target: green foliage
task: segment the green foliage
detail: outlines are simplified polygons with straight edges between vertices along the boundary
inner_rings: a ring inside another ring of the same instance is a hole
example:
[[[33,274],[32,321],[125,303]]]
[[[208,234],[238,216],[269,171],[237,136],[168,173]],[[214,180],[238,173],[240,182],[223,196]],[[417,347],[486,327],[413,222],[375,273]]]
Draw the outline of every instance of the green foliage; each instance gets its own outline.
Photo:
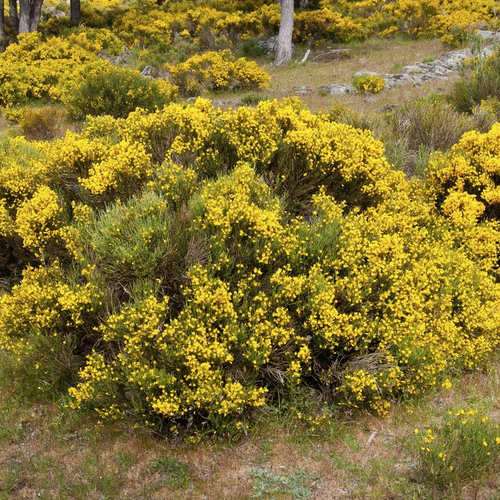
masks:
[[[175,458],[166,456],[161,456],[152,460],[151,460],[148,466],[148,472],[159,474],[162,485],[165,484],[174,489],[184,489],[188,487],[190,480],[190,473],[187,465]]]
[[[472,62],[470,67],[465,67],[462,71],[461,78],[455,83],[450,96],[452,104],[460,111],[472,113],[473,108],[480,105],[482,101],[491,98],[500,99],[500,49],[497,48],[493,54],[487,58],[476,57]]]
[[[248,94],[241,99],[242,104],[243,104],[247,106],[257,105],[259,102],[263,101],[270,100],[269,97],[264,94],[260,94],[254,93],[252,94]]]
[[[273,472],[267,467],[255,467],[252,471],[251,475],[254,481],[252,498],[262,499],[269,498],[276,498],[276,495],[287,495],[294,499],[308,499],[312,494],[312,484],[315,482],[316,478],[304,469],[292,472],[287,475],[279,475]]]
[[[431,486],[446,489],[462,480],[469,481],[478,479],[500,459],[500,433],[499,426],[494,424],[484,412],[473,409],[468,411],[462,410],[454,413],[450,412],[444,417],[441,425],[419,430],[415,430],[418,449],[418,471],[423,481]]]
[[[85,261],[90,265],[98,266],[100,274],[109,284],[119,284],[126,290],[135,283],[145,280],[158,280],[171,294],[177,289],[185,271],[184,256],[187,250],[187,230],[179,216],[169,210],[166,198],[149,192],[140,198],[132,199],[126,204],[112,205],[107,210],[94,214],[91,223],[83,226],[80,233]]]
[[[173,89],[165,83],[160,84],[160,82],[144,78],[137,72],[121,68],[110,68],[106,72],[91,74],[83,79],[80,85],[67,94],[64,100],[71,115],[75,118],[83,118],[88,115],[96,116],[103,115],[110,115],[117,118],[126,116],[139,107],[149,111],[161,108],[169,102],[172,96]]]
[[[385,142],[400,148],[399,153],[403,155],[402,162],[406,173],[410,175],[423,172],[422,165],[422,159],[428,158],[429,154],[434,151],[446,151],[461,138],[464,133],[475,128],[475,120],[466,115],[455,110],[452,105],[446,102],[441,98],[425,98],[405,103],[399,106],[393,111],[384,116],[387,127],[385,134]]]
[[[334,122],[343,123],[351,126],[357,129],[366,130],[373,130],[373,124],[369,117],[363,114],[358,113],[352,109],[345,105],[341,104],[335,106],[328,112],[326,116],[330,121]]]

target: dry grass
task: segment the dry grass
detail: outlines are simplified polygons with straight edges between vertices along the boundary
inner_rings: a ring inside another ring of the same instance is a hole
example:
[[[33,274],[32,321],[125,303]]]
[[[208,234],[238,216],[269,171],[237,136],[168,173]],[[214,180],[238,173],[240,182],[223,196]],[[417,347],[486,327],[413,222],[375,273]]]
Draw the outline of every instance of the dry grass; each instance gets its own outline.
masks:
[[[342,48],[350,48],[353,52],[354,58],[328,62],[309,62],[304,65],[292,65],[280,68],[275,68],[268,63],[265,68],[271,76],[271,91],[280,92],[284,89],[289,89],[299,85],[307,85],[313,87],[332,84],[350,83],[352,76],[359,71],[371,71],[379,73],[397,73],[403,66],[419,62],[429,57],[436,57],[449,51],[439,40],[385,40],[373,39],[356,45],[338,46]]]
[[[445,80],[428,82],[417,87],[410,84],[399,86],[392,89],[371,95],[352,94],[333,96],[323,96],[316,92],[308,96],[304,96],[302,99],[312,112],[324,110],[329,110],[335,106],[342,104],[355,111],[361,113],[376,115],[385,111],[386,107],[396,104],[400,104],[435,92],[442,93],[447,93],[453,84],[455,77]]]
[[[350,418],[339,415],[315,432],[302,421],[291,418],[270,417],[263,420],[252,434],[237,443],[211,441],[197,444],[174,443],[151,435],[144,431],[123,426],[100,427],[87,415],[73,416],[52,403],[42,402],[33,405],[4,389],[0,397],[0,498],[58,498],[87,499],[91,498],[162,499],[251,499],[259,480],[252,474],[258,467],[265,468],[273,478],[288,478],[303,468],[312,479],[305,486],[312,500],[335,499],[419,499],[430,498],[477,499],[498,498],[500,483],[498,473],[494,470],[479,482],[461,485],[450,492],[431,491],[418,483],[413,472],[415,461],[408,444],[415,427],[421,428],[437,421],[450,409],[477,406],[486,407],[492,419],[500,419],[500,361],[494,361],[485,372],[469,374],[456,381],[454,388],[412,401],[395,405],[388,418],[378,418],[362,412]],[[175,471],[171,477],[151,467],[151,463],[159,461],[163,457],[181,465],[190,473],[187,484],[176,482]],[[291,493],[280,496],[267,495],[261,498],[300,498]]]
[[[313,92],[301,98],[312,112],[328,110],[343,103],[358,113],[377,114],[383,111],[385,106],[397,104],[436,92],[446,93],[450,90],[456,77],[452,77],[446,80],[429,82],[420,86],[404,85],[372,95],[351,94],[334,96],[322,95],[317,88],[324,85],[349,83],[357,71],[371,71],[379,73],[396,73],[404,66],[446,53],[448,49],[438,40],[381,40],[373,39],[360,44],[339,46],[339,48],[351,48],[355,56],[350,59],[343,59],[330,62],[309,62],[304,65],[291,65],[275,69],[268,60],[265,64],[265,68],[272,77],[270,91],[258,93],[262,97],[282,99],[293,94],[292,89],[298,86],[310,86]],[[248,93],[223,92],[209,95],[211,98],[222,101],[235,102],[245,97]],[[302,53],[298,53],[296,58],[301,59]]]

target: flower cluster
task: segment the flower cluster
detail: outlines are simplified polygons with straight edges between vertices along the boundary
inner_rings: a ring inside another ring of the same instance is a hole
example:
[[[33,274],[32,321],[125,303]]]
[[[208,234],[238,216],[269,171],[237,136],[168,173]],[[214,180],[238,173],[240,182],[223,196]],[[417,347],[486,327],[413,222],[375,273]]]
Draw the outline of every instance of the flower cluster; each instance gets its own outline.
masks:
[[[353,84],[358,91],[362,93],[377,93],[381,91],[385,86],[385,82],[384,78],[375,75],[364,74],[358,75],[353,78]]]
[[[230,50],[220,52],[208,52],[191,57],[183,63],[167,66],[174,84],[178,86],[181,93],[185,95],[196,95],[208,90],[235,89],[266,89],[271,77],[253,61],[249,61],[243,58],[235,59]]]

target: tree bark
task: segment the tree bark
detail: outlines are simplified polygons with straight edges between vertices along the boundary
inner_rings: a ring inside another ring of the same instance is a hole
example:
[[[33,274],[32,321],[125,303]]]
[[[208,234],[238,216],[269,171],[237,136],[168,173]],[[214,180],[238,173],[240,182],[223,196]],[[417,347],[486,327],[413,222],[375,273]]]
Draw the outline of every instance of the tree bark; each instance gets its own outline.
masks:
[[[19,33],[28,33],[30,30],[30,0],[19,0],[19,30],[18,28]]]
[[[40,21],[43,2],[43,0],[19,0],[19,33],[27,33],[32,32],[37,30]]]
[[[30,32],[33,32],[37,30],[40,22],[42,11],[43,0],[30,0]]]
[[[278,45],[277,56],[273,64],[276,67],[284,65],[290,62],[292,55],[293,16],[294,12],[294,0],[281,0],[281,16],[279,33],[278,38]]]
[[[70,0],[70,18],[72,22],[76,24],[80,22],[81,18],[81,5],[80,0]]]
[[[9,0],[9,25],[13,30],[17,30],[19,25],[19,21],[18,8],[17,0]]]
[[[4,11],[5,5],[5,0],[0,0],[0,51],[1,53],[4,49],[5,43],[5,15]]]

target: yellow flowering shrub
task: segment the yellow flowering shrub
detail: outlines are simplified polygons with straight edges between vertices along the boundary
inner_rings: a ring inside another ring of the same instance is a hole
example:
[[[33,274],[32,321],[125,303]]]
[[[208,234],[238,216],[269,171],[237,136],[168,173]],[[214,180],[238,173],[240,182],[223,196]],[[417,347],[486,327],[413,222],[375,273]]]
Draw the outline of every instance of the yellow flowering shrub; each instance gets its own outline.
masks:
[[[39,32],[19,35],[19,44],[11,44],[0,56],[0,105],[5,106],[24,102],[28,100],[47,99],[60,100],[63,94],[66,83],[80,78],[83,74],[88,73],[90,68],[103,68],[108,67],[109,63],[96,57],[95,53],[88,50],[102,48],[100,43],[90,44],[84,37],[78,38],[68,38],[54,37],[45,41]]]
[[[11,138],[5,137],[0,138],[0,197],[6,200],[7,206],[10,208],[18,207],[26,198],[33,195],[37,188],[47,182],[47,177],[45,168],[37,160],[43,157],[43,152],[36,146],[28,142],[22,137]]]
[[[202,229],[212,236],[211,243],[215,252],[222,252],[215,265],[223,266],[225,262],[224,254],[226,249],[236,244],[244,255],[243,243],[246,239],[253,248],[249,253],[248,257],[264,264],[269,262],[275,241],[278,241],[283,231],[281,223],[281,214],[278,200],[272,197],[268,186],[259,182],[252,168],[248,165],[239,165],[231,174],[226,177],[206,186],[200,193],[202,204],[202,212],[198,217]],[[245,265],[252,266],[251,260]]]
[[[375,0],[322,0],[319,6],[340,11],[343,15],[361,23],[363,27],[368,33],[389,36],[401,32],[413,37],[426,36],[440,36],[444,42],[454,44],[465,41],[456,31],[461,31],[466,33],[485,25],[495,28],[498,23],[496,12],[495,0],[486,0],[479,2],[467,0],[447,0],[443,1],[433,0],[418,1],[414,0],[397,0],[390,2],[379,2]]]
[[[402,181],[402,175],[392,171],[384,156],[383,144],[374,140],[369,131],[361,131],[344,124],[330,122],[327,118],[313,115],[292,98],[281,103],[274,101],[260,102],[256,108],[241,107],[236,110],[216,111],[207,99],[199,99],[192,105],[172,104],[153,114],[148,114],[138,110],[125,119],[96,118],[88,121],[85,134],[90,139],[111,136],[134,143],[139,142],[145,146],[155,162],[169,161],[195,170],[200,178],[217,176],[218,172],[230,172],[238,163],[249,162],[255,165],[257,173],[277,192],[286,196],[291,208],[300,209],[322,185],[339,199],[363,206],[374,204]]]
[[[227,50],[220,52],[209,52],[192,56],[183,63],[167,66],[174,84],[179,87],[179,91],[185,95],[196,95],[208,90],[237,89],[245,90],[254,89],[267,89],[270,79],[269,75],[253,61],[249,61],[243,58],[235,59],[231,52]]]
[[[151,164],[149,156],[141,145],[128,143],[127,141],[122,141],[109,147],[106,152],[105,158],[98,163],[94,163],[89,170],[88,177],[79,179],[81,185],[95,195],[102,195],[108,193],[118,193],[124,196],[137,190],[137,186],[144,182],[151,174]]]
[[[67,281],[61,266],[57,262],[51,266],[38,268],[28,268],[24,271],[21,282],[13,287],[11,294],[0,294],[0,344],[2,348],[18,354],[29,353],[34,347],[31,343],[33,336],[41,336],[58,338],[62,341],[64,336],[70,336],[77,332],[80,327],[84,327],[86,316],[96,309],[101,299],[101,294],[91,283],[81,284],[73,284]]]
[[[239,351],[239,333],[238,318],[232,302],[232,295],[225,283],[210,277],[203,268],[195,267],[190,271],[190,285],[185,298],[186,304],[177,318],[164,325],[167,312],[167,300],[159,301],[153,296],[147,296],[109,318],[102,328],[103,340],[109,344],[111,349],[116,346],[114,355],[108,362],[99,354],[93,353],[81,374],[82,382],[70,391],[74,408],[86,404],[97,407],[102,411],[109,411],[110,403],[115,404],[116,408],[125,410],[130,403],[155,419],[167,418],[176,421],[197,415],[202,415],[210,420],[229,416],[238,416],[246,406],[255,407],[264,405],[265,388],[251,387],[228,369]],[[121,387],[135,388],[131,391],[120,391]]]
[[[50,266],[37,268],[28,267],[23,272],[21,282],[13,287],[10,294],[0,294],[0,348],[4,351],[12,353],[21,370],[29,373],[40,389],[53,390],[55,385],[65,384],[74,376],[79,360],[79,353],[85,352],[95,339],[92,335],[92,329],[96,322],[95,316],[100,308],[103,293],[97,287],[89,283],[77,283],[57,262]]]
[[[461,225],[475,225],[480,217],[484,212],[485,208],[484,204],[477,200],[476,197],[465,192],[452,191],[443,202],[442,207],[442,212],[449,217],[454,224]]]
[[[417,466],[425,481],[434,486],[446,487],[464,480],[474,480],[480,478],[483,473],[494,464],[500,455],[500,433],[498,424],[490,420],[485,411],[476,408],[469,410],[460,410],[446,414],[439,426],[435,425],[426,429],[415,429],[415,437],[418,461]]]
[[[73,360],[64,372],[74,376],[74,360],[84,360],[70,394],[73,408],[93,407],[103,419],[134,417],[162,429],[177,424],[207,425],[216,430],[239,423],[277,394],[284,398],[306,384],[347,409],[366,408],[383,415],[394,398],[411,397],[445,382],[451,371],[479,368],[498,346],[500,326],[500,287],[496,278],[500,237],[496,211],[499,128],[495,125],[487,135],[469,131],[449,153],[433,156],[425,183],[410,182],[388,165],[382,144],[369,133],[309,112],[298,100],[262,102],[255,108],[216,110],[210,101],[199,98],[193,103],[173,103],[151,114],[139,108],[124,119],[105,116],[88,119],[82,133],[70,133],[55,142],[29,144],[22,139],[0,141],[0,239],[7,244],[7,261],[0,260],[0,271],[6,274],[8,290],[0,294],[0,348],[20,357],[21,366],[36,354],[40,360],[39,380],[46,382],[64,376],[50,358]]]
[[[15,223],[15,229],[18,235],[22,238],[24,247],[39,255],[44,254],[48,244],[59,239],[62,222],[61,218],[62,212],[62,208],[59,202],[57,193],[47,186],[41,186],[34,194],[32,198],[28,199],[22,203],[17,211]]]
[[[294,38],[299,42],[303,42],[313,38],[328,39],[335,42],[344,43],[348,42],[354,39],[361,39],[366,36],[366,32],[361,23],[349,17],[343,17],[341,13],[333,11],[329,9],[321,9],[323,10],[303,11],[295,14],[294,23]]]
[[[196,171],[191,168],[185,168],[177,164],[165,162],[156,172],[156,179],[150,183],[150,187],[160,192],[170,206],[176,208],[180,207],[182,203],[186,203],[196,191],[198,186],[198,177]]]
[[[11,217],[7,208],[5,199],[0,199],[0,237],[5,237],[11,235],[13,232],[14,225]]]
[[[353,85],[359,92],[363,93],[377,93],[381,91],[385,86],[385,82],[384,78],[374,75],[365,74],[367,75],[358,75],[353,78]]]
[[[465,218],[472,222],[484,213],[485,217],[492,219],[499,219],[500,187],[499,183],[500,167],[500,124],[496,122],[488,133],[481,133],[474,131],[465,133],[457,144],[451,148],[450,153],[437,155],[432,158],[429,164],[429,170],[427,182],[429,191],[435,198],[437,205],[448,215],[459,210],[463,213],[461,220]],[[478,204],[484,205],[483,210]]]

